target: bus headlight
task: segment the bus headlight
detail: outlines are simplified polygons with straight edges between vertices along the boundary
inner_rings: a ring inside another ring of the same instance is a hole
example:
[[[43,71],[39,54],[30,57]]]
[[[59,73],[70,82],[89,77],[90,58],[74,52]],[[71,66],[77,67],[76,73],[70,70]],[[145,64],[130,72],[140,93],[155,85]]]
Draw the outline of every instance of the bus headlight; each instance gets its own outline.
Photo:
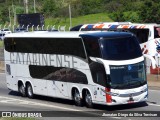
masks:
[[[113,96],[118,96],[119,94],[118,93],[108,92],[102,89],[100,90],[107,94]]]
[[[110,95],[113,96],[118,96],[120,94],[116,93],[110,92]]]

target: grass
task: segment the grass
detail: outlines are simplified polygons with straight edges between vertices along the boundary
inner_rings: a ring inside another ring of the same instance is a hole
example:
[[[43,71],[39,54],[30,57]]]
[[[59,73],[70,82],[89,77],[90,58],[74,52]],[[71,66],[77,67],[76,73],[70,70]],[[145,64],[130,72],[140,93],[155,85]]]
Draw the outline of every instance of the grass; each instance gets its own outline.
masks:
[[[80,24],[90,23],[105,22],[112,22],[113,20],[109,18],[107,13],[100,13],[96,14],[92,14],[83,16],[76,17],[74,18],[72,18],[72,27]],[[64,19],[66,18],[49,18],[45,20],[45,24],[47,28],[47,26],[50,27],[51,27],[52,24],[52,26],[55,25],[55,27],[57,30],[59,25],[62,26],[66,26],[66,30],[69,30],[70,23],[70,19],[68,18]],[[49,25],[51,26],[48,26]]]
[[[72,21],[72,27],[77,25],[91,23],[106,22],[112,22],[114,21],[110,18],[109,18],[107,13],[98,13],[96,14],[92,14],[76,17],[75,17],[71,19]],[[51,17],[49,18],[45,18],[45,29],[53,27],[55,24],[55,28],[58,29],[58,26],[66,26],[66,30],[69,30],[70,22],[69,16],[68,18],[60,17],[62,18],[55,18]],[[32,28],[28,29],[31,30],[31,29]],[[1,42],[0,45],[2,45]],[[2,26],[4,26],[3,24]]]
[[[0,48],[3,48],[3,42],[4,41],[0,40]]]

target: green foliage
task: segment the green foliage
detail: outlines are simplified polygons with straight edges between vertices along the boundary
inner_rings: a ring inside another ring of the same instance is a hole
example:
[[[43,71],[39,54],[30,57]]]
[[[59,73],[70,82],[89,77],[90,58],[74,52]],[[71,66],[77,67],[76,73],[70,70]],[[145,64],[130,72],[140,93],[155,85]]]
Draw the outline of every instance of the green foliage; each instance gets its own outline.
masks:
[[[140,22],[141,21],[139,16],[138,12],[130,11],[126,11],[128,12],[116,12],[109,14],[110,18],[111,18],[115,21],[120,22],[128,21],[129,22]]]
[[[122,21],[136,22],[140,22],[139,12],[137,11],[139,11],[139,7],[136,6],[140,6],[143,4],[140,1],[136,0],[119,0],[117,3],[117,0],[112,0],[114,1],[110,1],[106,6],[106,10],[111,14],[109,16],[115,21],[124,22]]]
[[[123,21],[138,22],[140,22],[140,18],[138,14],[138,12],[130,11],[126,11],[128,12],[123,12],[123,18],[124,20]]]
[[[83,16],[91,14],[104,13],[103,15],[108,12],[109,17],[114,21],[119,21],[140,22],[150,22],[148,23],[154,22],[159,23],[160,21],[160,4],[159,0],[36,0],[36,10],[38,13],[42,13],[45,15],[46,23],[67,23],[69,15],[69,9],[68,7],[70,4],[71,8],[72,18],[76,18],[83,15]],[[24,12],[24,5],[23,0],[4,0],[0,2],[0,24],[8,24],[9,22],[9,6],[11,10],[10,12],[12,19],[12,25],[13,23],[13,16],[14,18],[13,6],[15,6],[17,15],[18,14],[23,14]],[[33,13],[34,11],[33,4],[33,0],[28,0],[29,9],[29,13]],[[91,19],[87,22],[90,23]],[[84,23],[84,21],[81,22]]]
[[[101,4],[103,0],[80,0],[81,2],[80,1],[81,5],[80,7],[81,7],[80,11],[79,11],[81,15],[85,15],[90,14],[98,13],[102,11],[101,8],[102,4]]]
[[[146,22],[153,23],[151,22],[156,23],[160,23],[160,11],[159,7],[160,9],[160,5],[159,1],[154,0],[150,1],[152,0],[146,0],[141,8],[139,13],[141,17],[141,21],[144,22]]]
[[[0,40],[0,48],[3,48],[3,42],[4,41]]]
[[[57,13],[58,7],[56,5],[56,1],[54,0],[45,0],[45,1],[42,8],[44,8],[42,10],[43,14],[44,12],[46,16],[50,16],[50,15],[54,17],[55,15],[56,17],[56,11]]]
[[[108,14],[104,13],[100,13],[96,14],[93,14],[81,16],[73,18],[72,19],[72,27],[77,25],[90,23],[105,22],[113,22],[113,20],[108,17]],[[58,25],[65,26],[66,26],[66,30],[69,30],[70,24],[69,18],[66,19],[66,20],[63,18],[58,18],[54,19],[51,18],[47,19],[45,23],[46,25],[46,27],[54,27],[50,25],[55,25],[55,28],[58,29]]]
[[[7,22],[9,22],[9,18],[4,16],[8,15],[8,10],[7,6],[4,6],[3,9],[1,7],[0,12],[0,23],[3,24]]]

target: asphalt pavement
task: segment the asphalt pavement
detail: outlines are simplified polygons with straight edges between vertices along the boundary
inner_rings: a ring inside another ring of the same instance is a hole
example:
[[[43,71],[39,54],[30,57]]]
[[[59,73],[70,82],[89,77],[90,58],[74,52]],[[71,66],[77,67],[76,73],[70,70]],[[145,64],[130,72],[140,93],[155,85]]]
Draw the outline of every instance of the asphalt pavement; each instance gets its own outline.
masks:
[[[40,96],[36,95],[34,99],[30,99],[26,97],[21,97],[18,92],[11,91],[7,89],[6,84],[5,75],[4,73],[0,73],[0,112],[4,111],[8,111],[17,112],[15,111],[24,112],[42,112],[42,115],[44,115],[43,118],[39,118],[37,119],[44,120],[54,120],[52,119],[59,120],[63,119],[67,120],[68,119],[73,120],[71,119],[78,120],[83,119],[88,120],[101,119],[118,120],[116,119],[123,120],[142,120],[142,116],[132,117],[124,117],[126,113],[136,114],[137,115],[141,115],[142,111],[144,113],[148,113],[148,112],[152,113],[156,113],[160,114],[160,103],[160,94],[159,90],[155,89],[149,88],[149,97],[147,101],[147,102],[132,104],[113,106],[112,106],[95,105],[94,108],[79,107],[75,106],[73,101],[55,98]],[[111,115],[112,113],[114,114],[117,112],[123,116],[114,117],[114,116],[109,117],[101,116],[107,114]],[[159,120],[159,117],[143,117],[143,120]],[[43,114],[45,111],[47,113]],[[51,117],[46,117],[46,116],[50,116]]]

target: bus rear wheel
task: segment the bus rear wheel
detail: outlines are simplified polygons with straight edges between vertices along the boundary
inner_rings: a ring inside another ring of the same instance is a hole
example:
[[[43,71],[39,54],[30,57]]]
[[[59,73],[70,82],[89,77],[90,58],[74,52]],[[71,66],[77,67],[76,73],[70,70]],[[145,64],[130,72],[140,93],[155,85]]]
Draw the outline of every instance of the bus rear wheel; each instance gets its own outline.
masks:
[[[76,89],[74,89],[73,98],[76,106],[82,106],[82,100],[81,100],[79,91]]]
[[[33,98],[34,96],[32,87],[30,83],[28,83],[27,86],[26,90],[27,88],[27,95],[29,98]]]
[[[85,97],[85,101],[86,107],[91,108],[93,107],[92,98],[92,97],[89,91],[87,90],[86,89]]]
[[[23,83],[21,83],[18,88],[18,90],[22,97],[25,97],[26,95],[25,87],[24,87]]]

